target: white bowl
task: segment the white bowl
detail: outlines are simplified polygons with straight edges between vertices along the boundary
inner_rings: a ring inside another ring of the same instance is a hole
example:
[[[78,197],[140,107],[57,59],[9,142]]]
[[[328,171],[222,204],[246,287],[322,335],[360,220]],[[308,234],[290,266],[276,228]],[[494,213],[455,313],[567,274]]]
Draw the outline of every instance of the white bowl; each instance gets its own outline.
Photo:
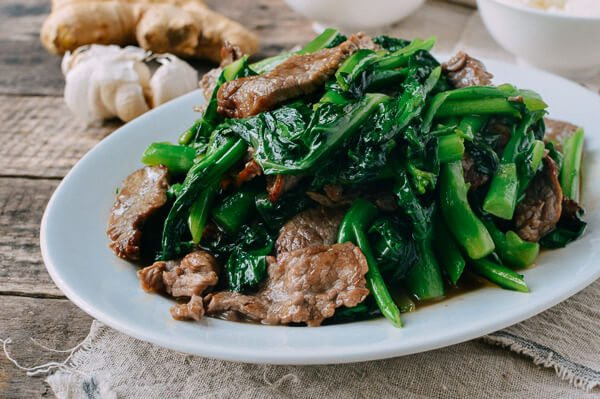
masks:
[[[516,56],[518,61],[574,78],[579,78],[592,75],[600,70],[600,18],[576,16],[541,10],[503,3],[497,0],[477,0],[478,6],[485,25],[492,36],[502,47]]]
[[[424,0],[305,0],[284,0],[291,8],[315,22],[313,26],[316,31],[321,31],[325,27],[335,27],[346,33],[351,33],[360,30],[368,30],[387,25],[400,20],[411,14],[424,4]]]

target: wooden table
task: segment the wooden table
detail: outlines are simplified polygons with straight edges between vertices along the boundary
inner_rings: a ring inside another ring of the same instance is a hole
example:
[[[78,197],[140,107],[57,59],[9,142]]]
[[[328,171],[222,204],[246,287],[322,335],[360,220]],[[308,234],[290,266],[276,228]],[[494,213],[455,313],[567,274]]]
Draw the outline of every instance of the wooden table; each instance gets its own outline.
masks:
[[[62,349],[73,347],[86,336],[92,319],[68,301],[51,280],[44,267],[39,248],[39,224],[47,202],[62,178],[80,157],[119,125],[115,122],[88,128],[72,116],[65,105],[62,96],[64,82],[60,69],[60,58],[47,53],[40,44],[38,31],[49,9],[49,0],[3,0],[0,5],[0,339],[11,337],[10,353],[24,366],[36,365],[51,360],[62,360],[64,355],[54,355],[33,344],[30,338],[51,347]],[[261,0],[249,2],[238,0],[211,0],[211,6],[254,30],[260,37],[262,44],[259,56],[273,55],[298,43],[305,42],[313,36],[309,22],[292,12],[279,0]],[[409,19],[392,27],[393,33],[407,38],[434,35],[438,37],[438,49],[448,52],[452,49],[473,10],[464,6],[432,1]],[[22,398],[53,397],[52,392],[42,378],[30,378],[0,354],[0,398]],[[199,71],[206,71],[211,65],[196,62]]]

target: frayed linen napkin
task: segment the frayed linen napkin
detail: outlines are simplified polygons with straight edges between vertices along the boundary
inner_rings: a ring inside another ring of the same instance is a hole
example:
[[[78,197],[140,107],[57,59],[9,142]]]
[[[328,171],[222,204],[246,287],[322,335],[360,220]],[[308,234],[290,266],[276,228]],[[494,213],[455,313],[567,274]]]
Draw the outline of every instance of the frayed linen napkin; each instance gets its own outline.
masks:
[[[340,365],[314,366],[277,366],[244,364],[210,359],[182,354],[131,338],[95,321],[88,336],[66,363],[46,379],[58,398],[112,399],[117,398],[281,398],[347,398],[351,397],[378,398],[419,397],[458,398],[576,398],[599,397],[600,378],[600,280],[579,294],[543,313],[520,324],[484,337],[482,341],[473,341],[433,351],[387,360]],[[514,356],[495,345],[507,348],[524,356]]]

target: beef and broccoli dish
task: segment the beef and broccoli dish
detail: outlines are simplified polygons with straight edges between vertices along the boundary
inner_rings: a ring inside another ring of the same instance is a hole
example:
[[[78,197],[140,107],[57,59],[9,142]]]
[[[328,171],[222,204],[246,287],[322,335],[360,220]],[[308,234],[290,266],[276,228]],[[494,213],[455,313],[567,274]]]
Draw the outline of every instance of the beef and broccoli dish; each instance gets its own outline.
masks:
[[[347,37],[329,28],[302,48],[253,63],[236,48],[224,46],[222,65],[204,76],[201,85],[208,100],[200,118],[173,143],[155,142],[141,156],[145,166],[127,177],[119,190],[109,220],[110,246],[118,256],[144,266],[137,272],[143,290],[176,298],[171,314],[177,320],[199,320],[206,316],[261,323],[317,326],[385,316],[394,326],[402,326],[401,313],[447,296],[474,281],[485,281],[505,289],[526,292],[530,289],[518,270],[533,265],[541,249],[562,248],[583,234],[586,225],[580,203],[580,181],[584,135],[582,128],[546,117],[548,107],[538,93],[508,84],[492,85],[492,75],[479,60],[460,52],[442,65],[430,53],[436,39],[409,41],[385,36],[369,37],[361,33]]]

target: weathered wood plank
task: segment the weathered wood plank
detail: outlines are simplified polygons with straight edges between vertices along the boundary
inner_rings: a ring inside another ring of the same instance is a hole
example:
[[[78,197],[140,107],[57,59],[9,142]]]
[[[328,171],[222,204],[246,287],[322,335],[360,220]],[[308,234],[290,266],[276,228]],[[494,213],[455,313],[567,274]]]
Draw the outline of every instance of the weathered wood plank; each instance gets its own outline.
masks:
[[[10,354],[22,365],[28,367],[45,363],[49,361],[63,361],[68,354],[62,353],[52,353],[32,343],[31,338],[48,347],[62,350],[72,348],[84,339],[88,332],[92,319],[67,300],[59,299],[37,299],[9,296],[0,296],[0,338],[4,340],[10,337],[12,342],[9,347]],[[42,377],[28,377],[24,371],[17,368],[2,354],[0,354],[0,397],[8,399],[17,398],[50,398],[54,397],[51,390]]]
[[[90,149],[105,136],[119,126],[116,122],[108,122],[101,126],[89,127],[73,116],[67,108],[62,98],[56,97],[22,96],[0,96],[0,164],[0,176],[28,176],[62,178],[75,163]]]
[[[41,218],[47,202],[58,184],[55,180],[5,179],[0,179],[0,294],[14,293],[41,296],[62,296],[61,292],[53,283],[44,266],[39,249],[39,229]]]

